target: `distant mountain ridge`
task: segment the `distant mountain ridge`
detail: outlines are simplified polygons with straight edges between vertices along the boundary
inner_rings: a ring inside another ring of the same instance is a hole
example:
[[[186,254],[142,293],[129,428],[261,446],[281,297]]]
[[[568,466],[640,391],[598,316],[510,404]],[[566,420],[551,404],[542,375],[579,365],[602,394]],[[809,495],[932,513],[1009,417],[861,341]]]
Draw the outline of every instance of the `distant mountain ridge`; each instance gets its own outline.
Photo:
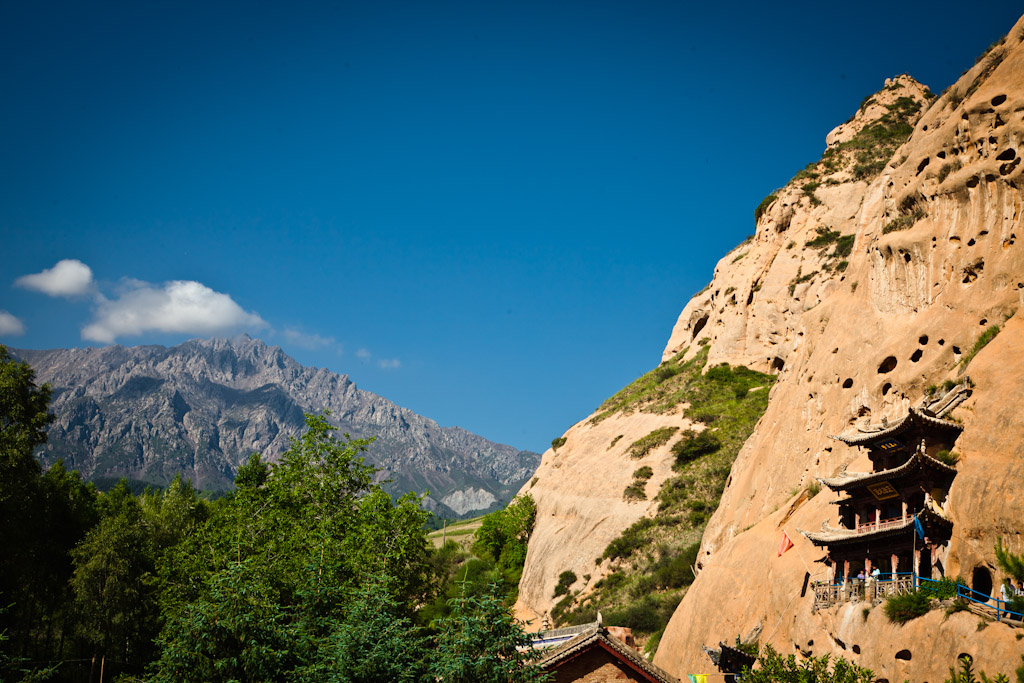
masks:
[[[54,394],[52,410],[57,416],[38,455],[48,464],[59,458],[91,480],[125,477],[160,485],[181,473],[202,489],[228,489],[238,468],[255,451],[274,460],[304,427],[303,413],[331,410],[330,421],[353,437],[377,437],[366,454],[367,461],[382,469],[377,475],[391,493],[431,491],[427,506],[446,517],[481,512],[508,500],[536,469],[540,455],[490,441],[459,427],[446,427],[358,387],[348,377],[320,368],[303,366],[276,347],[245,335],[230,339],[192,340],[173,347],[153,346],[10,351],[36,368],[37,382],[51,384]]]

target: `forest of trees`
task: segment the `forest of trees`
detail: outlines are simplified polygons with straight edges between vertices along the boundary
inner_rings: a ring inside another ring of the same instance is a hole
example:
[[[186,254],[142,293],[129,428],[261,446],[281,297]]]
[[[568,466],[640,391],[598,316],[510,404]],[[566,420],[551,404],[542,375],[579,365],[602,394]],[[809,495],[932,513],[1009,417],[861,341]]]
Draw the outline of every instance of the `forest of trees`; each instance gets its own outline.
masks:
[[[529,641],[509,613],[536,510],[528,496],[485,518],[471,558],[452,544],[435,551],[426,540],[428,514],[412,493],[394,501],[373,482],[373,469],[362,461],[368,441],[336,437],[324,415],[307,415],[307,429],[275,463],[254,454],[237,473],[234,492],[211,502],[180,477],[167,488],[134,495],[123,482],[104,494],[59,463],[44,471],[32,453],[46,438],[50,389],[36,386],[30,365],[14,361],[0,345],[0,620],[0,681],[334,681],[533,681],[546,679],[530,656],[515,649]]]

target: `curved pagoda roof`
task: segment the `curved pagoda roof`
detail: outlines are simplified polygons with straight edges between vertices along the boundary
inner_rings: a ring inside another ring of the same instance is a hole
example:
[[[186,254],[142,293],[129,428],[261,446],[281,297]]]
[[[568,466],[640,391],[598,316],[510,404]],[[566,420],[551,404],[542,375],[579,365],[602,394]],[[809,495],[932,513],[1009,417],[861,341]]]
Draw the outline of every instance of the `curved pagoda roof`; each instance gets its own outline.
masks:
[[[844,491],[865,486],[879,482],[899,479],[920,469],[929,469],[944,474],[956,474],[957,469],[919,451],[911,455],[906,462],[897,467],[870,473],[854,472],[847,472],[844,468],[837,476],[826,478],[818,478],[818,481],[834,491]]]
[[[872,425],[839,435],[833,435],[829,437],[852,446],[867,446],[879,440],[894,437],[912,430],[916,427],[924,427],[930,430],[936,430],[959,433],[963,428],[961,424],[938,417],[922,408],[911,407],[905,416],[893,423],[878,425]]]
[[[870,540],[874,541],[902,534],[907,532],[914,533],[914,515],[910,515],[904,520],[896,524],[891,524],[872,531],[861,531],[843,528],[835,528],[823,522],[821,531],[814,532],[797,529],[800,533],[817,546],[830,546],[854,544]],[[932,507],[925,507],[918,515],[921,519],[922,523],[928,527],[936,527],[947,530],[952,530],[953,522]]]

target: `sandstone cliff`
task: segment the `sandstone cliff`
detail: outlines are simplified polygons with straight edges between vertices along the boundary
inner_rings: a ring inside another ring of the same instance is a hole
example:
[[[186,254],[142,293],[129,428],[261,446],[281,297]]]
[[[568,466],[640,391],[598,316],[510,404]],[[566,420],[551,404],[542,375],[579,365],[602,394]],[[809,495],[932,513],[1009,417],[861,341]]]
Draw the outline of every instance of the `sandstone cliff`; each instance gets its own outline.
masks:
[[[975,384],[971,398],[954,413],[965,423],[956,447],[963,456],[945,508],[956,527],[943,562],[948,574],[969,577],[982,566],[999,581],[992,545],[1002,536],[1016,552],[1024,551],[1024,500],[1016,493],[1024,479],[1024,426],[1019,418],[1024,392],[1020,351],[1024,345],[1024,255],[1016,233],[1024,230],[1021,156],[1024,128],[1024,19],[939,99],[907,75],[892,79],[847,122],[828,135],[826,154],[759,207],[755,237],[720,260],[711,285],[684,307],[663,354],[667,360],[708,347],[709,366],[723,361],[779,374],[764,416],[738,456],[720,504],[703,535],[696,580],[673,615],[654,661],[673,674],[707,671],[710,663],[701,649],[764,625],[762,639],[783,653],[844,655],[890,680],[941,681],[957,654],[968,653],[988,672],[1014,669],[1024,648],[1010,627],[993,623],[979,632],[978,616],[933,612],[902,627],[888,624],[877,608],[864,618],[860,606],[811,613],[812,598],[799,596],[805,572],[823,576],[822,554],[796,532],[836,521],[835,494],[808,495],[813,478],[869,466],[857,451],[827,438],[862,421],[898,417],[930,387],[967,372]],[[552,585],[563,567],[585,575],[607,540],[654,507],[615,501],[631,469],[607,443],[614,434],[642,435],[653,417],[637,412],[615,425],[583,422],[568,431],[566,446],[544,455],[535,490],[540,515],[521,584],[520,615],[550,610]],[[963,362],[982,332],[996,323],[1003,329],[965,368]],[[797,542],[794,550],[775,558],[783,529]]]
[[[324,369],[303,367],[280,349],[243,335],[234,339],[193,340],[177,346],[111,347],[44,351],[14,350],[15,355],[35,366],[38,381],[54,386],[53,412],[57,415],[39,455],[48,463],[62,456],[68,466],[93,479],[125,476],[162,485],[179,473],[191,478],[196,486],[213,489],[229,487],[238,466],[254,451],[275,458],[304,427],[303,413],[331,409],[331,422],[354,437],[375,437],[366,459],[380,468],[379,478],[393,480],[385,487],[394,492],[431,490],[428,506],[449,517],[484,510],[509,499],[536,467],[538,455],[497,444],[457,427],[445,427],[372,393],[358,389],[349,378]]]

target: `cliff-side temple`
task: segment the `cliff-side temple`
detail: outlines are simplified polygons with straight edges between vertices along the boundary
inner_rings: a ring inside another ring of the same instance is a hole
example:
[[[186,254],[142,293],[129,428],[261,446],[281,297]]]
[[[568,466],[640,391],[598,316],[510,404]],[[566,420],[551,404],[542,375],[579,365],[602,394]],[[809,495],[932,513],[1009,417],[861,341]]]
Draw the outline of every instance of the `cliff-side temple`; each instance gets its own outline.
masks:
[[[865,448],[872,465],[872,472],[849,472],[844,469],[836,476],[818,479],[823,485],[838,493],[838,528],[824,522],[820,531],[800,531],[815,545],[827,549],[823,562],[830,568],[830,581],[814,583],[815,609],[848,600],[873,600],[915,588],[920,580],[944,576],[940,550],[949,543],[953,525],[945,513],[946,497],[957,470],[947,457],[963,426],[944,417],[971,391],[965,380],[935,404],[913,407],[897,422],[868,425],[833,438],[849,446]]]

